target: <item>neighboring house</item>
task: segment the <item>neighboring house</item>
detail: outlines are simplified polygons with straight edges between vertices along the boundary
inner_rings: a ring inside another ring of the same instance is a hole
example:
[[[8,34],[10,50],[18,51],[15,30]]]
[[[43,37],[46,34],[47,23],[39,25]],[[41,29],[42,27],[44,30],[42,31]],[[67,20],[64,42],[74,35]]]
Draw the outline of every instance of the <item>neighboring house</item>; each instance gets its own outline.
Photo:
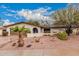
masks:
[[[2,35],[2,30],[5,28],[1,27],[0,27],[0,35]]]
[[[27,22],[19,22],[21,23],[17,23],[9,25],[8,25],[1,27],[0,28],[0,35],[3,35],[3,31],[7,31],[9,36],[10,34],[11,36],[11,28],[16,26],[21,27],[25,26],[23,27],[28,28],[30,28],[30,30],[32,32],[28,33],[27,32],[27,37],[32,37],[36,36],[37,37],[45,35],[51,35],[55,34],[59,32],[65,31],[65,28],[61,26],[62,27],[55,27],[57,26],[53,27],[48,27],[50,28],[37,25],[34,25]]]

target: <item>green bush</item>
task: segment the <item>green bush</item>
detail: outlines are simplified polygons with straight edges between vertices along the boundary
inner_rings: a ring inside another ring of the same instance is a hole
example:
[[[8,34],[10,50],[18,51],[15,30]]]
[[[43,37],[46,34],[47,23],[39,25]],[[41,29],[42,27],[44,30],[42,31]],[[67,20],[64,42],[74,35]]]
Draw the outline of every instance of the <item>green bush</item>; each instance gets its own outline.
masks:
[[[59,38],[61,40],[67,40],[68,35],[67,34],[66,32],[60,32],[58,33],[57,34],[57,38]]]

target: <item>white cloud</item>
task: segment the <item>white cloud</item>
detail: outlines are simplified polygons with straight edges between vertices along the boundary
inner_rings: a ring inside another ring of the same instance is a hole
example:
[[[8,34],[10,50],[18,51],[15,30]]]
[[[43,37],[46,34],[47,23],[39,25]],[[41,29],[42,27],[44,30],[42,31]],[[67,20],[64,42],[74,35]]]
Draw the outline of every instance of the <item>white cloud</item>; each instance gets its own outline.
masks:
[[[8,7],[4,6],[6,5],[1,5],[0,8],[2,8],[9,12],[16,13],[18,12],[14,10],[13,10]]]
[[[51,25],[52,21],[51,23],[52,20],[50,16],[49,16],[52,12],[53,14],[53,11],[49,11],[51,12],[48,11],[52,9],[49,7],[47,8],[40,8],[32,10],[27,9],[23,9],[20,11],[18,11],[18,15],[22,16],[29,20],[36,20],[41,21],[42,19],[43,22],[48,21]],[[44,14],[49,14],[47,16]]]
[[[17,13],[17,11],[10,9],[8,9],[6,10],[13,13]]]
[[[48,10],[52,9],[50,8],[38,8],[40,9],[30,10],[26,9],[22,9],[22,10],[18,12],[18,15],[25,17],[27,19],[28,19],[41,20],[49,19],[49,16],[44,16],[47,12],[48,14]]]
[[[48,13],[48,10],[52,9],[49,7],[46,8],[40,8],[33,10],[34,13],[45,14],[43,13]]]
[[[16,16],[19,16],[17,14],[5,13],[3,14],[6,16],[12,17],[16,19],[20,19],[21,18]]]
[[[3,12],[4,15],[13,17],[17,19],[20,19],[20,17],[23,17],[28,20],[36,20],[41,22],[41,19],[45,24],[46,22],[44,21],[48,21],[50,25],[51,23],[52,25],[52,20],[50,16],[48,15],[50,15],[55,11],[49,11],[52,9],[49,7],[42,8],[44,7],[32,10],[27,9],[23,9],[19,11],[12,10],[3,5],[1,7],[0,5],[1,8],[5,8],[6,10],[6,12]],[[11,23],[8,19],[4,21],[4,25],[9,24],[13,23],[12,22]],[[5,13],[8,12],[10,13]],[[18,16],[18,17],[17,18],[17,16]]]
[[[3,26],[7,25],[14,24],[14,22],[11,22],[7,19],[2,21],[4,21],[4,22]]]
[[[13,14],[7,13],[4,14],[7,16],[13,16]]]

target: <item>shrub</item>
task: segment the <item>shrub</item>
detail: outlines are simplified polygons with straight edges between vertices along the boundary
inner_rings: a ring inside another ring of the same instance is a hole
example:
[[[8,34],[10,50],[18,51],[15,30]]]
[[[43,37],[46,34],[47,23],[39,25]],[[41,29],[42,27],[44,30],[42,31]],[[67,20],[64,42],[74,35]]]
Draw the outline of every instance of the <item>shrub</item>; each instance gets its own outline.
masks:
[[[60,32],[58,33],[57,34],[57,38],[59,38],[61,40],[67,40],[68,35],[67,34],[66,32]]]

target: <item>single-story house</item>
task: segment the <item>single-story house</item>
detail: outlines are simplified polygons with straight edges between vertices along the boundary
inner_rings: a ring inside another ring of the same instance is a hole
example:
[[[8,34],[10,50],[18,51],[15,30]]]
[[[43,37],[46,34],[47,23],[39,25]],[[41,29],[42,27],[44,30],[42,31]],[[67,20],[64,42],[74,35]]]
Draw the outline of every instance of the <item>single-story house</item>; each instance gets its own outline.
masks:
[[[38,36],[36,37],[40,36],[43,36],[45,32],[46,33],[51,33],[51,30],[49,28],[37,25],[34,25],[28,22],[19,22],[21,23],[17,23],[4,26],[0,27],[0,35],[3,35],[3,31],[7,31],[9,36],[10,34],[11,36],[11,28],[14,27],[18,26],[19,27],[23,27],[24,26],[26,28],[30,28],[30,31],[32,32],[28,33],[27,32],[27,37],[31,37]]]
[[[37,37],[45,35],[52,35],[58,32],[66,31],[65,30],[65,28],[63,27],[46,27],[32,24],[28,22],[19,22],[21,23],[17,23],[4,26],[0,27],[0,35],[3,35],[3,31],[7,31],[9,36],[10,34],[11,36],[11,28],[16,26],[21,27],[25,26],[25,28],[30,28],[30,31],[32,32],[28,33],[27,32],[27,37],[32,37],[36,36]]]

